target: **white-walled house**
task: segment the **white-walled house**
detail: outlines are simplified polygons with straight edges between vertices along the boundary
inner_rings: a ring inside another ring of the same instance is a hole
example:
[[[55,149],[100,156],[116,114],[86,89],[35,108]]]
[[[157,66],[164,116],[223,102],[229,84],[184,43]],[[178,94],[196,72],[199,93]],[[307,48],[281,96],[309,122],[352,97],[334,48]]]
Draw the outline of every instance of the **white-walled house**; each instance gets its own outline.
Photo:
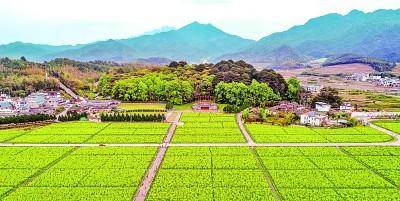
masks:
[[[321,126],[327,123],[328,119],[328,116],[323,114],[320,114],[316,112],[307,112],[309,113],[305,113],[301,115],[300,116],[300,124],[304,125],[317,126]]]
[[[331,108],[331,105],[323,102],[316,102],[315,105],[316,110],[319,112],[329,112]]]
[[[307,92],[315,93],[319,93],[320,91],[323,87],[322,85],[307,85],[305,88]]]
[[[344,103],[340,105],[340,110],[343,111],[352,111],[353,109],[352,105],[350,105],[352,104],[348,102],[344,102]]]

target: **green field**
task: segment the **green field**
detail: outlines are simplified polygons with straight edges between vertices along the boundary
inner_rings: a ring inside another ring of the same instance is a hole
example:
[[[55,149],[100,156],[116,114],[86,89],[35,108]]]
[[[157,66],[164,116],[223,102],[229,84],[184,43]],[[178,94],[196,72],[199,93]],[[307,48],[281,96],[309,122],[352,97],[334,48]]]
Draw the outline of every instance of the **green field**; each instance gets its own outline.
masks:
[[[0,130],[0,139],[2,142],[13,143],[97,143],[161,143],[170,125],[166,123],[103,123],[81,122],[67,122],[65,123],[57,123],[38,128],[22,129],[18,129]]]
[[[400,134],[400,120],[380,120],[376,121],[373,121],[374,124],[381,127],[392,131],[396,133]]]
[[[121,108],[125,110],[144,110],[142,109],[151,110],[164,110],[166,105],[167,104],[161,103],[122,103],[118,106]]]
[[[370,127],[361,126],[350,128],[339,128],[335,129],[327,128],[310,128],[302,126],[289,126],[285,127],[262,124],[245,124],[246,128],[251,135],[255,142],[266,143],[293,143],[297,142],[302,143],[316,143],[339,142],[343,143],[352,142],[363,142],[367,143],[372,142],[385,142],[393,140],[391,136]]]
[[[0,148],[0,200],[42,200],[40,201],[52,200],[131,200],[136,191],[141,180],[155,153],[156,148],[100,148],[98,147],[92,148]]]
[[[183,114],[180,120],[184,125],[178,126],[171,143],[222,143],[245,142],[245,141],[236,123],[235,116],[230,114],[210,113],[196,113],[188,112]]]
[[[174,148],[169,149],[158,174],[153,184],[147,200],[274,200],[264,176],[262,169],[257,164],[257,162],[248,148],[229,148],[227,147],[213,148],[206,147],[202,148]]]
[[[169,149],[159,172],[151,188],[148,200],[274,200],[274,195],[267,181],[272,181],[276,187],[276,194],[286,200],[400,200],[400,192],[398,188],[400,184],[400,162],[398,158],[400,154],[400,148],[394,147],[356,147],[336,148],[310,147],[288,148],[280,147],[258,148],[254,154],[247,148],[207,147],[178,148],[174,147]]]

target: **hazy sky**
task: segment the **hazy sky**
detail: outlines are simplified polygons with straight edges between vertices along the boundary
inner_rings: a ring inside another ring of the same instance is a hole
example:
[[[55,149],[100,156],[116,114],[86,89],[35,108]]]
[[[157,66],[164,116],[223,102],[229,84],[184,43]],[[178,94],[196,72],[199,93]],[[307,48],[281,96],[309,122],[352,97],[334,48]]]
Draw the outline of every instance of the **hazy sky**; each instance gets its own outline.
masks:
[[[107,0],[0,0],[0,44],[17,41],[53,44],[71,44],[84,43],[111,38],[116,39],[134,36],[150,30],[166,26],[180,27],[193,21],[198,21],[202,23],[211,23],[229,33],[236,34],[246,38],[258,39],[271,33],[285,30],[294,25],[303,24],[311,18],[333,12],[345,14],[353,9],[357,9],[368,12],[378,9],[400,9],[400,0]]]

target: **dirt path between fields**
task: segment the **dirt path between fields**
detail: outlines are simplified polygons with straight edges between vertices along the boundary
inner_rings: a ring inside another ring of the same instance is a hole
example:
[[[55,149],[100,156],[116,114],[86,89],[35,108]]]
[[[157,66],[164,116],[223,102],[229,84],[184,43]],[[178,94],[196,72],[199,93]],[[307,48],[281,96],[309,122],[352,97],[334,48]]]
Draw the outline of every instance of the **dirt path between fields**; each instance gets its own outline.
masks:
[[[242,113],[238,113],[237,115],[236,113],[236,121],[241,132],[249,145],[250,146],[255,146],[255,142],[254,141],[250,135],[245,128],[242,120]]]
[[[173,135],[174,134],[181,115],[182,115],[182,112],[179,112],[176,116],[169,129],[161,147],[159,147],[157,154],[145,175],[142,182],[133,199],[135,201],[145,201],[145,200],[150,189],[151,185],[154,180],[159,169],[161,165],[169,144],[172,139]]]

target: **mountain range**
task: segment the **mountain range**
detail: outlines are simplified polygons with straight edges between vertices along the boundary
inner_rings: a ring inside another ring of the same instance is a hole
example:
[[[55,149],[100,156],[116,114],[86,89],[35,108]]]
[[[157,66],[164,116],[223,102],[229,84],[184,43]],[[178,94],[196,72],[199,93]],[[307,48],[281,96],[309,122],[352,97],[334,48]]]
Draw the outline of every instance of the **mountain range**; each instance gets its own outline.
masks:
[[[210,24],[202,24],[195,22],[178,29],[169,27],[144,34],[140,36],[124,39],[100,41],[87,44],[75,45],[54,46],[17,42],[5,45],[0,45],[0,57],[19,57],[24,56],[30,60],[41,61],[62,57],[81,61],[100,60],[106,60],[120,62],[128,62],[144,60],[149,62],[149,58],[155,58],[159,61],[184,60],[197,63],[207,61],[213,62],[230,59],[237,60],[242,59],[253,64],[260,64],[271,67],[280,67],[285,66],[294,67],[312,60],[349,53],[371,57],[393,62],[400,62],[400,10],[378,10],[370,13],[354,10],[345,15],[330,14],[312,19],[303,25],[295,26],[286,31],[271,34],[257,41],[247,39],[227,33]]]

